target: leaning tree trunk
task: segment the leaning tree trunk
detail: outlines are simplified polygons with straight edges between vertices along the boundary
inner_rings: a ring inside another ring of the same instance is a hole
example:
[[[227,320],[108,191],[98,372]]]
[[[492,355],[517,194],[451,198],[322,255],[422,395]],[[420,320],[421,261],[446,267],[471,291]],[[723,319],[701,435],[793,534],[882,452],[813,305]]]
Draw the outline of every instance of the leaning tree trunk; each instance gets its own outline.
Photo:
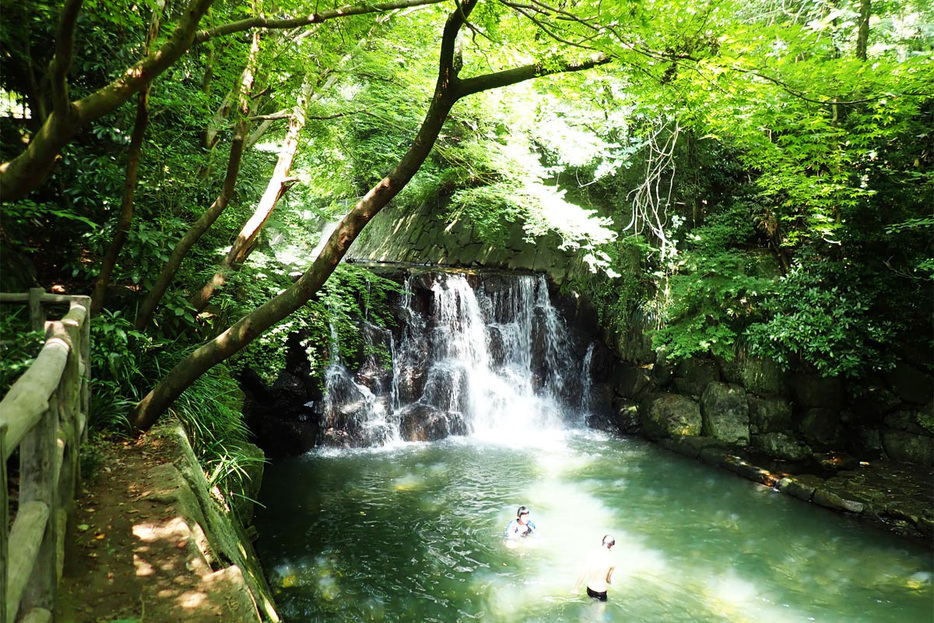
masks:
[[[290,119],[288,133],[280,151],[277,162],[269,182],[253,214],[242,229],[215,274],[189,301],[198,314],[203,311],[217,289],[223,287],[228,274],[242,264],[255,245],[262,228],[272,213],[278,201],[288,187],[288,178],[298,145],[299,135],[305,124],[305,106],[311,91],[311,82],[306,75],[303,101],[297,104]]]
[[[120,253],[128,237],[134,214],[135,193],[138,177],[138,171],[144,135],[149,122],[149,98],[151,87],[151,82],[143,86],[138,95],[137,111],[128,152],[121,209],[115,234],[102,261],[102,267],[95,284],[91,299],[91,313],[97,315],[103,307],[107,289],[110,283],[113,271]],[[149,30],[144,45],[144,53],[148,54],[149,49],[159,31],[163,12],[166,6],[165,0],[160,0],[154,9]]]
[[[389,203],[413,177],[429,154],[451,109],[458,99],[477,92],[509,85],[543,75],[587,69],[610,61],[603,55],[582,63],[547,66],[534,65],[463,80],[458,79],[455,67],[455,43],[458,32],[479,0],[465,0],[449,16],[445,25],[441,46],[438,80],[432,100],[417,136],[400,162],[391,173],[368,192],[340,222],[313,263],[292,286],[241,319],[215,338],[203,345],[177,364],[155,388],[135,406],[129,417],[130,425],[138,432],[147,431],[181,394],[208,370],[246,347],[250,342],[303,305],[318,291],[335,269],[357,236],[379,211]]]
[[[190,250],[211,226],[229,204],[234,193],[244,150],[244,143],[249,130],[250,97],[259,50],[260,31],[256,30],[253,35],[253,40],[247,63],[239,82],[240,117],[232,140],[224,184],[220,194],[206,212],[192,225],[173,250],[161,273],[140,307],[135,324],[136,330],[144,330],[149,323],[158,305],[174,278],[182,262]]]

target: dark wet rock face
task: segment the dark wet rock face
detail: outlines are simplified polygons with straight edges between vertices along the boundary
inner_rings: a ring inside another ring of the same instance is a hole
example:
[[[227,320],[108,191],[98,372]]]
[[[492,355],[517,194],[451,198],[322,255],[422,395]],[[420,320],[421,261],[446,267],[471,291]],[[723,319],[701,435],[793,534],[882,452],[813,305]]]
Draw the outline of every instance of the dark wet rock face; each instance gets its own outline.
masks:
[[[466,423],[460,414],[448,411],[443,411],[427,404],[416,403],[406,408],[401,415],[401,435],[407,441],[436,441],[452,435],[463,435],[468,432]]]
[[[802,461],[811,455],[811,448],[787,433],[779,432],[771,432],[752,436],[751,441],[751,447],[760,452],[772,457],[794,461]]]
[[[255,373],[248,371],[241,376],[240,383],[245,395],[244,414],[246,422],[258,445],[271,457],[291,456],[303,453],[313,447],[319,434],[318,422],[313,409],[314,402],[321,399],[320,392],[292,374],[282,374],[272,388],[268,388]]]
[[[795,425],[793,418],[793,412],[791,404],[785,399],[780,397],[761,397],[753,395],[748,395],[748,416],[751,432],[756,433],[769,433],[792,430]]]
[[[743,445],[749,442],[749,430],[748,407],[745,390],[739,385],[715,382],[710,382],[704,391],[700,401],[700,406],[703,419],[703,435],[729,443]]]

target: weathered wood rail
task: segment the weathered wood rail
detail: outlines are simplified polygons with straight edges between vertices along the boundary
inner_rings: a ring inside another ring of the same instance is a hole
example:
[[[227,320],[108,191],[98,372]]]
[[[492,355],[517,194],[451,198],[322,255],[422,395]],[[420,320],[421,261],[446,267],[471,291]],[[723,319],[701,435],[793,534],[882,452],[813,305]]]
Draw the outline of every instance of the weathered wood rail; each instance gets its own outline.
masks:
[[[33,289],[27,294],[0,294],[0,303],[29,303],[32,328],[45,331],[46,341],[37,358],[0,401],[0,542],[0,623],[39,623],[51,620],[56,591],[63,569],[65,544],[74,541],[74,496],[80,474],[79,453],[89,413],[90,393],[90,297],[48,294],[40,289]],[[7,462],[18,447],[19,451],[19,488],[15,520],[10,528]],[[46,307],[54,304],[70,305],[67,314],[59,321],[46,322]]]

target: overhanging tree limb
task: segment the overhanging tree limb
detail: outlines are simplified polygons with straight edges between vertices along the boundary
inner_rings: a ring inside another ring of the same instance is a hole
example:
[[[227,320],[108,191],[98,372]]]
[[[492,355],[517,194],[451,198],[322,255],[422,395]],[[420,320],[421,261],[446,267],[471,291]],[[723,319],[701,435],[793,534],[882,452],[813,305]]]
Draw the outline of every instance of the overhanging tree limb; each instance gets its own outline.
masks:
[[[307,110],[312,100],[329,91],[340,79],[341,73],[334,68],[319,75],[317,84],[309,68],[303,80],[302,92],[291,112],[285,117],[290,120],[287,135],[281,146],[278,159],[266,189],[253,213],[241,230],[215,274],[205,285],[190,298],[190,303],[198,313],[204,310],[216,291],[224,285],[229,273],[239,269],[256,247],[262,229],[282,196],[296,180],[289,173],[299,145],[299,138],[307,120],[335,118],[356,113],[352,111],[325,116],[308,116]],[[368,41],[369,36],[358,42],[354,50],[342,56],[338,69],[351,62],[355,53]]]
[[[124,104],[143,87],[168,69],[195,44],[203,42],[213,37],[243,31],[254,27],[287,28],[311,24],[348,16],[435,4],[447,0],[404,0],[380,4],[350,6],[288,20],[270,20],[266,23],[247,20],[205,31],[196,31],[200,22],[215,0],[189,0],[178,25],[169,38],[160,48],[151,52],[128,69],[116,80],[76,102],[68,102],[66,84],[60,82],[61,92],[55,96],[58,102],[24,151],[11,160],[0,164],[0,201],[14,201],[39,187],[48,177],[62,148],[87,124],[112,112]],[[56,49],[57,53],[52,65],[53,71],[60,71],[65,75],[70,64],[74,27],[81,4],[81,0],[68,0],[64,8]],[[63,52],[58,56],[59,47]]]
[[[505,86],[544,75],[585,69],[609,62],[605,56],[578,63],[556,63],[550,68],[534,65],[460,81],[455,64],[456,37],[479,0],[465,0],[449,16],[445,25],[441,45],[438,74],[435,91],[419,131],[401,160],[391,173],[370,190],[340,222],[312,264],[293,285],[239,320],[214,339],[202,345],[175,366],[168,374],[130,413],[130,423],[137,432],[149,429],[180,395],[206,371],[238,352],[260,335],[302,306],[318,291],[335,269],[355,239],[376,214],[398,194],[417,172],[429,154],[453,105],[461,98],[480,91]]]
[[[352,6],[348,5],[340,8],[295,17],[275,19],[258,16],[210,29],[199,31],[194,40],[194,46],[213,38],[245,31],[254,28],[277,29],[289,29],[312,25],[337,18],[376,12],[383,12],[440,3],[448,0],[399,0],[401,1],[364,5]]]

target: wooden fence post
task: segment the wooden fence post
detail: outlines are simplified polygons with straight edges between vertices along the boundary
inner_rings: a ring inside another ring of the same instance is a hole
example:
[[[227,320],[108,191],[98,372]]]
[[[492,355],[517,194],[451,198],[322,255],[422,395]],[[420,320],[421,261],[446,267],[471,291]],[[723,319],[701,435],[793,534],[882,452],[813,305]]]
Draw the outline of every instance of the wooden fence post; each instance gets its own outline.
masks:
[[[58,584],[61,578],[66,543],[75,541],[74,497],[80,472],[80,446],[85,434],[90,402],[90,297],[47,294],[37,287],[27,294],[0,294],[0,302],[28,302],[33,328],[46,328],[46,343],[36,360],[2,398],[3,411],[0,415],[0,623],[14,623],[19,615],[25,623],[51,622]],[[18,446],[20,457],[20,475],[17,518],[10,527],[6,461]],[[70,303],[70,310],[61,321],[46,323],[45,303]]]
[[[30,319],[33,331],[43,331],[46,319],[46,311],[41,299],[45,292],[42,288],[30,288],[28,301],[29,305]]]
[[[92,369],[90,356],[91,336],[90,330],[91,326],[91,298],[87,296],[81,296],[74,299],[72,305],[79,304],[83,306],[86,312],[81,328],[81,334],[79,342],[81,387],[80,411],[78,415],[79,445],[87,439],[87,425],[90,414],[90,382]],[[75,476],[80,480],[80,468]]]
[[[7,623],[7,607],[5,602],[8,594],[7,578],[9,566],[9,549],[8,545],[9,531],[9,506],[8,495],[7,462],[3,454],[7,425],[0,422],[0,623]]]
[[[80,452],[86,419],[84,410],[86,365],[83,359],[85,329],[88,324],[87,311],[89,307],[89,300],[82,305],[80,301],[73,300],[70,313],[61,321],[72,345],[66,366],[63,371],[61,389],[63,407],[58,424],[58,442],[62,450],[60,477],[57,483],[58,498],[57,529],[57,554],[56,583],[60,582],[66,560],[73,559],[76,539],[75,496],[80,475]]]
[[[53,610],[57,586],[58,516],[56,488],[60,472],[58,449],[58,423],[64,408],[62,390],[58,389],[50,397],[49,408],[20,444],[20,487],[19,500],[21,508],[30,502],[40,502],[46,505],[48,514],[46,527],[36,559],[22,597],[20,612],[27,613],[34,609]],[[68,335],[61,322],[51,322],[47,334],[47,339],[57,338],[69,343]]]

